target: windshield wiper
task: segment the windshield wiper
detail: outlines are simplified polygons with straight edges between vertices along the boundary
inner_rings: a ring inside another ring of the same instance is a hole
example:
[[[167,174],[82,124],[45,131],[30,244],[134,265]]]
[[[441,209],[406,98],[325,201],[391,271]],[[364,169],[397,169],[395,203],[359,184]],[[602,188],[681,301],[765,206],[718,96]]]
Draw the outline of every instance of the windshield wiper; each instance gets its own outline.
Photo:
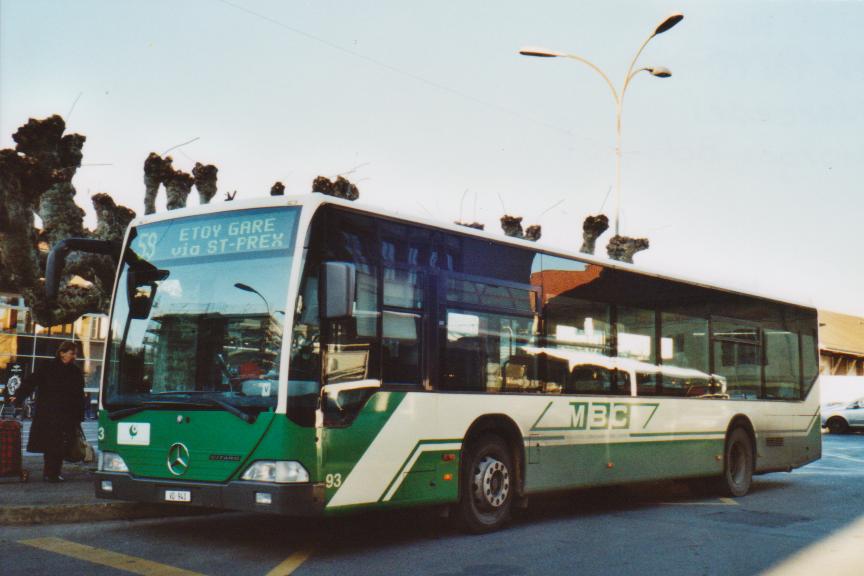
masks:
[[[218,407],[226,411],[239,418],[245,422],[251,424],[256,421],[256,417],[226,402],[215,399],[206,398],[193,401],[156,401],[145,402],[138,406],[118,410],[108,413],[108,417],[113,421],[150,409],[162,409],[182,407]]]
[[[113,411],[108,411],[108,416],[110,420],[115,421],[142,411],[147,409],[150,407],[141,405],[133,407],[130,408],[120,409]]]
[[[221,408],[248,423],[250,424],[255,423],[256,417],[236,407],[229,403],[216,399],[209,398],[204,400],[208,405],[221,407]]]

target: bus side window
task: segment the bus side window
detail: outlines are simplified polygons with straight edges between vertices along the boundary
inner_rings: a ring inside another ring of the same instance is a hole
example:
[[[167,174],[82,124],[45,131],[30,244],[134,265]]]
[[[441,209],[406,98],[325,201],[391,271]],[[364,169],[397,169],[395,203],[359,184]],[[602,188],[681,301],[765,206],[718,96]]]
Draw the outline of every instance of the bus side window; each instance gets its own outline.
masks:
[[[445,367],[441,384],[443,389],[452,390],[471,390],[482,391],[485,387],[485,356],[480,335],[480,319],[479,315],[452,311],[447,311],[447,325],[446,344],[444,360]]]
[[[540,392],[540,383],[537,377],[537,357],[522,353],[522,348],[530,344],[532,337],[532,319],[488,313],[448,309],[446,343],[444,354],[444,371],[441,385],[443,389],[454,390],[499,392]]]
[[[609,369],[601,366],[593,365],[581,365],[573,368],[568,385],[564,392],[575,394],[609,394],[612,389],[612,384],[615,371]]]
[[[657,375],[652,373],[642,373],[636,372],[637,395],[642,396],[653,396],[657,395]]]
[[[612,394],[625,395],[630,395],[631,393],[630,373],[625,370],[616,369],[614,378],[615,384]]]
[[[790,331],[773,329],[765,331],[765,353],[766,363],[765,367],[766,397],[772,399],[800,399],[800,360],[798,335]]]
[[[566,360],[553,357],[546,354],[542,354],[538,356],[539,367],[542,371],[541,381],[543,384],[543,392],[550,394],[559,394],[563,392],[567,386],[569,370],[569,364]]]
[[[386,384],[405,385],[421,385],[423,360],[422,347],[424,329],[425,281],[426,276],[419,270],[388,266],[384,268],[383,281],[382,365],[382,382]],[[385,242],[385,247],[391,244]]]

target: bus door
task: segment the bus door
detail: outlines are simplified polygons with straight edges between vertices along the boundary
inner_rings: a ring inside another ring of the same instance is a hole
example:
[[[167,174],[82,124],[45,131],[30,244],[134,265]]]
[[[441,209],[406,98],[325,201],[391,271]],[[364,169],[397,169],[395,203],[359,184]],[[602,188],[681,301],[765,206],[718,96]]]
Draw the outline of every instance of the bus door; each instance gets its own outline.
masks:
[[[387,432],[387,437],[378,435],[411,391],[422,390],[428,383],[428,359],[424,344],[430,324],[426,299],[428,275],[425,271],[397,266],[367,266],[343,263],[326,263],[324,275],[325,291],[329,300],[325,303],[321,406],[318,419],[320,449],[319,464],[328,502],[332,499],[341,506],[378,502],[386,486],[377,486],[401,453],[400,442],[408,443],[411,435],[405,431]]]

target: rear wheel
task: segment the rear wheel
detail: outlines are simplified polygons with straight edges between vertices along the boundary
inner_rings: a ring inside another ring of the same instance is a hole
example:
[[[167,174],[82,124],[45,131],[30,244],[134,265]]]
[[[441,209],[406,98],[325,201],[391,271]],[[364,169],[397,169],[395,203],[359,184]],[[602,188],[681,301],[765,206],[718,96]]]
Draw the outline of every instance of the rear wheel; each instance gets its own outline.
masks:
[[[827,427],[830,433],[835,434],[845,434],[848,430],[848,424],[846,420],[838,416],[829,419],[827,423]]]
[[[749,491],[751,485],[755,459],[753,446],[749,434],[742,428],[738,427],[732,430],[726,441],[724,456],[724,471],[719,484],[722,493],[728,496],[738,497],[743,496]]]
[[[482,533],[494,531],[506,524],[510,517],[513,499],[516,488],[512,456],[506,444],[500,437],[493,435],[486,435],[471,443],[463,458],[464,465],[461,482],[462,493],[459,508],[460,519],[465,529],[473,533]]]

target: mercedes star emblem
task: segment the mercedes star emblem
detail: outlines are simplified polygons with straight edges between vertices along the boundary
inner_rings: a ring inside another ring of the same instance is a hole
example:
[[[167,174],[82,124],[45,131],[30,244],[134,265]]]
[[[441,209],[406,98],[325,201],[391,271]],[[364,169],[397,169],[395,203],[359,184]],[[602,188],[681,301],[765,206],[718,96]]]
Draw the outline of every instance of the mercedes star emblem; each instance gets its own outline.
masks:
[[[174,476],[180,476],[188,470],[190,457],[188,448],[183,443],[175,443],[169,448],[167,462],[168,469]]]

